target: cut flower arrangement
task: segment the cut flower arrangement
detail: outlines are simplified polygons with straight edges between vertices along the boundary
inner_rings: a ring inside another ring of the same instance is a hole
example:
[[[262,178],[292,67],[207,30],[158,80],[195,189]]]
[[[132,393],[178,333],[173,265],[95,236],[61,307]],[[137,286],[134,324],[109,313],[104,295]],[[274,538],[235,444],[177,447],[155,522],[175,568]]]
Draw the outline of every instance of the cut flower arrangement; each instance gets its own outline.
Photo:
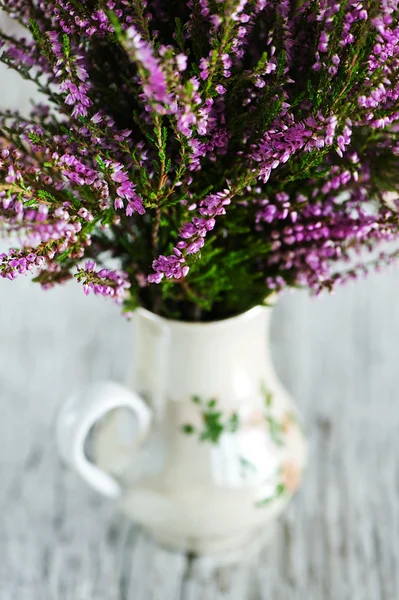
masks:
[[[211,321],[240,314],[288,286],[306,287],[317,293],[389,263],[399,256],[396,250],[364,260],[364,253],[399,237],[396,195],[399,179],[399,13],[397,0],[194,0],[166,2],[159,0],[49,0],[1,0],[1,7],[26,30],[17,37],[1,31],[1,61],[37,86],[45,99],[34,106],[28,118],[9,110],[0,114],[0,222],[3,233],[18,235],[19,246],[0,256],[0,274],[12,280],[28,272],[46,289],[75,277],[86,291],[114,298],[128,313],[140,306],[170,319]]]
[[[0,111],[0,228],[17,246],[0,255],[0,275],[11,280],[28,273],[46,289],[76,277],[86,293],[111,297],[134,319],[135,347],[127,387],[110,381],[90,383],[68,399],[57,417],[56,432],[60,454],[97,491],[120,500],[122,510],[163,544],[196,553],[219,554],[240,551],[283,511],[299,485],[307,459],[307,445],[298,409],[275,373],[265,335],[270,323],[272,296],[286,288],[303,287],[316,294],[396,261],[399,251],[392,244],[399,236],[399,0],[40,0],[0,0],[0,7],[21,26],[16,37],[7,31],[8,19],[0,35],[0,61],[37,86],[44,99],[26,116],[13,111]],[[85,454],[85,441],[94,430],[92,461]],[[127,422],[121,407],[128,408],[135,423]]]

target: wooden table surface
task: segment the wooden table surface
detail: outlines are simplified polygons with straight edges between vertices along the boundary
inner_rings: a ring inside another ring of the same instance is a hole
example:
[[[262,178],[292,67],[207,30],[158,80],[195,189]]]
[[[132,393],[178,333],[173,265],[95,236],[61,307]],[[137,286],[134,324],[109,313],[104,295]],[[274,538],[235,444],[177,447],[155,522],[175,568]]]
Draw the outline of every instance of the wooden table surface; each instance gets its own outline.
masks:
[[[277,370],[303,410],[310,440],[310,463],[302,489],[280,522],[272,544],[255,559],[243,558],[240,567],[217,567],[212,561],[192,558],[159,548],[116,512],[113,503],[100,497],[59,461],[54,440],[54,417],[62,402],[82,383],[106,377],[123,381],[131,354],[131,328],[119,315],[119,308],[105,299],[86,298],[77,283],[44,293],[25,276],[14,282],[0,280],[0,600],[399,600],[399,366],[399,272],[393,268],[389,272],[347,287],[335,295],[312,300],[303,292],[285,296],[275,310],[272,337]],[[3,87],[1,104],[27,106],[26,90],[1,71]]]

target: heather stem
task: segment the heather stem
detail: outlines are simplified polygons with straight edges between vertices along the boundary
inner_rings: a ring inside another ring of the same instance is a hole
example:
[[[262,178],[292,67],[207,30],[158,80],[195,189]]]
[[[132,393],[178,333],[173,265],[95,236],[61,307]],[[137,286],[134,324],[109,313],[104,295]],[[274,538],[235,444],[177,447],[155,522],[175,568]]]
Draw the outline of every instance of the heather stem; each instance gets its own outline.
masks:
[[[157,256],[159,241],[159,233],[161,217],[161,210],[158,206],[155,210],[155,217],[154,224],[152,232],[152,238],[153,254],[155,258]]]
[[[161,212],[160,203],[165,185],[167,180],[166,165],[165,142],[163,138],[162,125],[161,117],[158,115],[154,115],[154,120],[156,139],[156,143],[158,151],[159,161],[159,177],[157,191],[156,202],[157,206],[155,210],[155,219],[152,234],[152,242],[154,258],[157,254],[159,243],[159,233],[161,217]]]

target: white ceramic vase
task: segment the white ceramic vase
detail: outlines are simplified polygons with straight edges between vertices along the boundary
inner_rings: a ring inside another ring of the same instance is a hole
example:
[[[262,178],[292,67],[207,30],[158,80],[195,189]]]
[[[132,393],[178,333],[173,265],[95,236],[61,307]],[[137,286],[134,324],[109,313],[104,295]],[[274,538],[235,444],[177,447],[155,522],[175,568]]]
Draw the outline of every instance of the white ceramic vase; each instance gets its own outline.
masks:
[[[143,309],[138,309],[134,315],[135,351],[128,385],[124,387],[112,382],[100,382],[83,389],[67,402],[61,411],[57,423],[57,435],[61,455],[99,492],[119,499],[122,510],[161,543],[175,548],[205,554],[228,553],[241,548],[280,514],[298,486],[306,460],[306,444],[296,409],[289,395],[277,377],[271,361],[268,334],[272,308],[257,307],[237,317],[210,323],[189,323],[163,319]],[[89,461],[85,453],[85,441],[94,424],[94,462]],[[128,410],[112,410],[123,407]]]

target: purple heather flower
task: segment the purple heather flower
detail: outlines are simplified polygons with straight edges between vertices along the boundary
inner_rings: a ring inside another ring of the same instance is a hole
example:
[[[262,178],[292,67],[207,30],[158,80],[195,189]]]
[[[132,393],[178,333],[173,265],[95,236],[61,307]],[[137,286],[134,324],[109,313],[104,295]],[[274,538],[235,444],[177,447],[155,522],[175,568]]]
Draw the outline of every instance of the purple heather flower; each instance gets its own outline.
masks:
[[[186,55],[181,53],[175,57],[178,70],[181,72],[185,71],[187,67],[187,63],[188,59]]]
[[[142,14],[127,0],[106,0],[102,8],[61,0],[48,4],[10,0],[6,9],[26,25],[36,23],[34,38],[28,40],[0,34],[0,60],[39,84],[50,101],[34,107],[28,119],[9,110],[0,115],[2,138],[0,153],[0,227],[19,238],[21,248],[0,256],[0,275],[10,280],[34,270],[45,290],[75,274],[87,292],[136,303],[146,296],[141,287],[192,276],[193,294],[189,301],[181,284],[176,295],[190,305],[207,273],[228,268],[227,253],[235,250],[249,273],[263,273],[266,289],[280,291],[289,284],[305,285],[316,293],[367,273],[371,270],[359,264],[340,275],[337,264],[366,249],[398,239],[398,208],[395,201],[387,201],[386,189],[398,196],[394,175],[399,165],[399,8],[394,0],[378,0],[372,8],[358,0],[318,0],[295,7],[289,0],[217,0],[188,0],[177,21],[168,4],[154,0],[142,3]],[[97,266],[110,255],[128,268],[130,280],[125,272]],[[392,263],[399,254],[380,256],[373,268]],[[225,190],[220,189],[220,181],[230,180]],[[189,266],[198,260],[198,268],[189,272]]]
[[[156,103],[167,104],[171,101],[167,89],[166,78],[160,66],[159,60],[154,56],[152,47],[141,37],[134,27],[130,27],[126,33],[127,38],[126,47],[132,54],[133,58],[140,66],[143,71],[143,90],[147,99]]]

